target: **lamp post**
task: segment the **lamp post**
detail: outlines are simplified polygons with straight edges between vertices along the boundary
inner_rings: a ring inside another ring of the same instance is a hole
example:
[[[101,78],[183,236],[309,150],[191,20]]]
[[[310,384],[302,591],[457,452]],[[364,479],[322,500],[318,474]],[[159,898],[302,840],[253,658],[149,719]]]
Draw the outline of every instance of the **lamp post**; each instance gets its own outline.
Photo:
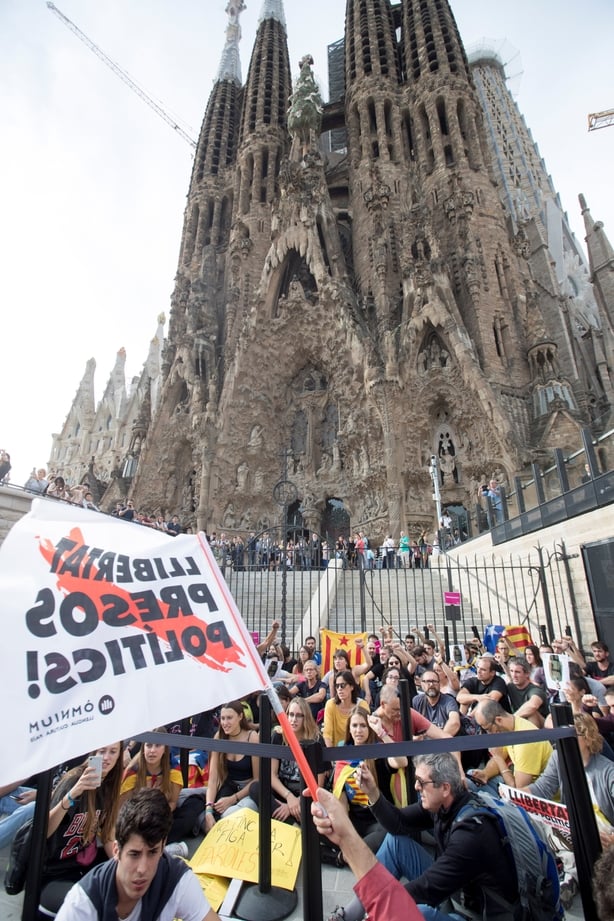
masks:
[[[440,525],[442,514],[439,468],[437,455],[431,455],[429,467],[429,471],[433,486],[433,499],[436,504],[437,524],[436,531],[440,553],[442,549],[440,529]]]
[[[282,569],[281,614],[281,640],[285,643],[287,615],[287,573],[286,544],[288,521],[288,507],[297,500],[298,492],[296,485],[285,477],[276,483],[273,489],[273,497],[276,503],[282,507],[281,527],[282,531],[282,557],[281,561]]]

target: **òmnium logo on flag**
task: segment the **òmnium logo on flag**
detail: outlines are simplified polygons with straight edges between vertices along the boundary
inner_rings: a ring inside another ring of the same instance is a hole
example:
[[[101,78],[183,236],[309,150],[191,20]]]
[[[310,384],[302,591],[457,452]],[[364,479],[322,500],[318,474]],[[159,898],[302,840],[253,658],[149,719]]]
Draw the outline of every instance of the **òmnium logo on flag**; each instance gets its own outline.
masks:
[[[156,531],[52,500],[39,499],[34,501],[31,512],[12,529],[0,550],[0,585],[4,601],[0,615],[4,640],[0,648],[0,667],[10,694],[2,719],[2,728],[11,740],[10,751],[0,749],[0,784],[9,783],[96,748],[196,713],[266,686],[268,682],[258,655],[203,535],[171,538]]]

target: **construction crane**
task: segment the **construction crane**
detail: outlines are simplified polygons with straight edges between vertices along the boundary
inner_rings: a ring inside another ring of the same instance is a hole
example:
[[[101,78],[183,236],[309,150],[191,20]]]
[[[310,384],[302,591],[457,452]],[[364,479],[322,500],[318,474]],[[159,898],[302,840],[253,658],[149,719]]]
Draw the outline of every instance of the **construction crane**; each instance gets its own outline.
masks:
[[[610,109],[602,112],[594,113],[588,115],[588,130],[590,131],[614,125],[614,109]]]
[[[90,39],[64,14],[51,1],[47,0],[47,7],[92,51],[132,90],[161,118],[184,140],[193,148],[197,148],[197,142],[153,99],[117,64]]]

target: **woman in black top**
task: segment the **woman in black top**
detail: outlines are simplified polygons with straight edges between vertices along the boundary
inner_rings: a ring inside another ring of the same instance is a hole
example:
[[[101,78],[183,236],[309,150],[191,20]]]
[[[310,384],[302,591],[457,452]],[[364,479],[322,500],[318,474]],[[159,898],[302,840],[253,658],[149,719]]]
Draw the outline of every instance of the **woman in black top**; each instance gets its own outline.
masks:
[[[46,854],[42,880],[41,905],[52,918],[57,912],[71,886],[84,876],[92,866],[111,857],[121,781],[123,772],[122,743],[118,742],[98,749],[94,754],[102,756],[102,780],[86,758],[82,764],[66,773],[59,781],[52,795],[48,821]]]

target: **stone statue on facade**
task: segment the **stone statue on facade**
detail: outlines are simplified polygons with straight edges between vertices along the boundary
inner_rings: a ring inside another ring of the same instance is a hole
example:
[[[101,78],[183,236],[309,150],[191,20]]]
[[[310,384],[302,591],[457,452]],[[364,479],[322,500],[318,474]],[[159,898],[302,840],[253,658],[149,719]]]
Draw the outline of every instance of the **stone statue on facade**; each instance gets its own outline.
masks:
[[[291,158],[297,160],[301,159],[311,152],[316,151],[321,128],[323,108],[323,102],[311,68],[314,62],[312,55],[305,55],[299,63],[300,73],[290,100],[287,122],[289,131],[293,138]]]

